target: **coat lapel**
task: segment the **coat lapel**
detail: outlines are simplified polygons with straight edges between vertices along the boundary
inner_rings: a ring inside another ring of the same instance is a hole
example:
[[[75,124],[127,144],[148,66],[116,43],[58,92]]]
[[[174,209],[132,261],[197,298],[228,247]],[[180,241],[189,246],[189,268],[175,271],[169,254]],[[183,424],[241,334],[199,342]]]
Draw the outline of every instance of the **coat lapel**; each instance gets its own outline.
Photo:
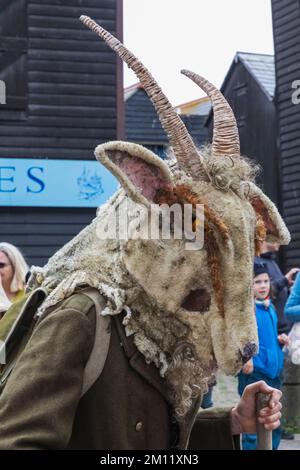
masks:
[[[113,317],[116,324],[117,330],[121,341],[126,355],[129,361],[130,366],[140,375],[152,386],[163,395],[166,400],[168,401],[165,384],[165,380],[161,377],[157,368],[153,363],[147,364],[143,355],[139,352],[134,344],[133,340],[133,336],[127,337],[126,336],[122,322],[123,314]]]

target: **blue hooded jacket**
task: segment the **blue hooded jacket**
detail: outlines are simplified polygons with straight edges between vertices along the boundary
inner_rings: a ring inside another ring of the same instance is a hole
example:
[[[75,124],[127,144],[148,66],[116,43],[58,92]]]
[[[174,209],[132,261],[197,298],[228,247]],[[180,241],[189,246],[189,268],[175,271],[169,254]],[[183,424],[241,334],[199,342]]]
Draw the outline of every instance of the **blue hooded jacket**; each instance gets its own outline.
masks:
[[[259,372],[270,378],[274,378],[279,376],[283,367],[283,354],[277,338],[277,314],[271,302],[268,308],[261,303],[255,302],[256,306],[256,317],[258,330],[259,346],[259,354],[253,358],[254,372]]]
[[[289,319],[296,322],[300,321],[300,274],[298,273],[293,287],[292,290],[285,307],[285,314],[287,317]]]

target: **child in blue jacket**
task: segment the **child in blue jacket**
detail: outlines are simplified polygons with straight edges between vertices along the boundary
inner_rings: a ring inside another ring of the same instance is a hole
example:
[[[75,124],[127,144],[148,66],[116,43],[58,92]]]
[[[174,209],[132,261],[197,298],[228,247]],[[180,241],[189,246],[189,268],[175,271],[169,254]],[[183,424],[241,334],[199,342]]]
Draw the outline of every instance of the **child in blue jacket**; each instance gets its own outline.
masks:
[[[238,391],[241,396],[244,390],[247,385],[258,381],[263,380],[269,385],[280,389],[281,382],[280,376],[283,366],[283,353],[280,344],[286,344],[288,340],[288,336],[284,334],[278,335],[277,330],[277,315],[270,299],[270,280],[267,267],[263,262],[259,261],[254,263],[253,295],[254,295],[259,344],[259,353],[251,360],[246,363],[238,376]],[[243,434],[242,441],[242,446],[244,450],[255,450],[257,446],[256,438],[256,434]],[[273,450],[277,449],[280,443],[281,431],[277,429],[272,433]]]

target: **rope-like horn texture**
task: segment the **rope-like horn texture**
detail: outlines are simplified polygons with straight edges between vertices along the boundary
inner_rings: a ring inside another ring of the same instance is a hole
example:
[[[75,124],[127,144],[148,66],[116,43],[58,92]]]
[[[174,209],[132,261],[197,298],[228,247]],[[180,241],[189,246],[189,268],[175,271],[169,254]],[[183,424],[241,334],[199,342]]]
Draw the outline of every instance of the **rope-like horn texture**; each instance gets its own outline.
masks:
[[[206,79],[188,70],[182,70],[181,73],[185,75],[193,81],[208,95],[212,102],[214,114],[214,128],[213,133],[212,154],[217,156],[228,155],[235,157],[240,157],[240,143],[238,130],[236,120],[233,112],[228,102],[219,90]]]
[[[90,18],[83,15],[79,18],[84,24],[102,38],[136,74],[152,102],[158,114],[162,126],[166,132],[178,162],[180,168],[194,177],[194,178],[201,173],[201,163],[203,160],[194,143],[183,122],[173,108],[171,104],[160,88],[155,80],[147,69],[120,41]]]

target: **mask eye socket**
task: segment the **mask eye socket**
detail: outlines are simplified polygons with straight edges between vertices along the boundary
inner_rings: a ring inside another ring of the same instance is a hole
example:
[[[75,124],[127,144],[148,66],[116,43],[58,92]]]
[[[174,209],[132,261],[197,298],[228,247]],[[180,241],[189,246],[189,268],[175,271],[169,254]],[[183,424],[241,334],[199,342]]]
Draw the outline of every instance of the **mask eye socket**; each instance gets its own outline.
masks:
[[[183,308],[189,311],[199,311],[200,313],[204,313],[208,311],[210,307],[211,301],[211,297],[208,291],[204,289],[196,289],[198,290],[191,291],[184,300],[182,304]]]

